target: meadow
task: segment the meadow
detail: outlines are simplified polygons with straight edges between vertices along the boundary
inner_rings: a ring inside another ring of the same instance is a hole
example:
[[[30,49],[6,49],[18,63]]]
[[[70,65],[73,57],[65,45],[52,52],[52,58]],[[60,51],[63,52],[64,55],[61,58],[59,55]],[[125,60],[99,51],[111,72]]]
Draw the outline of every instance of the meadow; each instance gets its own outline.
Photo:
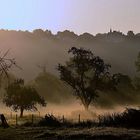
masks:
[[[44,117],[43,117],[36,115],[31,115],[25,116],[22,118],[17,117],[13,115],[12,118],[8,117],[9,128],[4,128],[0,127],[0,140],[32,140],[36,139],[37,140],[42,140],[46,139],[51,140],[72,140],[70,139],[77,140],[113,140],[111,139],[118,140],[139,140],[140,138],[140,129],[139,125],[140,121],[139,120],[140,110],[136,109],[128,108],[130,109],[127,109],[123,112],[114,114],[98,116],[98,120],[85,120],[87,121],[81,120],[77,120],[77,122],[73,122],[70,120],[52,115],[53,114],[48,114]],[[16,122],[16,118],[17,120],[17,125]]]

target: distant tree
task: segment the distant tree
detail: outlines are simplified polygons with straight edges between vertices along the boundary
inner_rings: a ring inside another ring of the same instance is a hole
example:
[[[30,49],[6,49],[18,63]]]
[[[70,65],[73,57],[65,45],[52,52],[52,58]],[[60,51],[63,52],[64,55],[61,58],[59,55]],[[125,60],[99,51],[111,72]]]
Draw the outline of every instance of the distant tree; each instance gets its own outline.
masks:
[[[53,35],[51,31],[49,30],[45,30],[46,35],[48,36],[52,36]]]
[[[33,34],[40,38],[45,37],[47,36],[46,32],[44,30],[40,29],[35,29],[33,32]]]
[[[137,57],[137,59],[135,63],[137,71],[138,72],[140,72],[140,51]]]
[[[132,31],[128,31],[127,35],[128,37],[132,37],[135,36],[134,32]]]
[[[81,36],[80,34],[78,38],[83,41],[88,41],[86,42],[94,40],[94,36],[88,33],[83,33]]]
[[[140,78],[139,74],[138,75],[135,77],[134,82],[136,89],[138,89],[139,91],[140,87]],[[136,69],[138,73],[139,73],[139,71],[140,73],[140,53],[139,51],[136,62],[135,63]]]
[[[140,89],[140,77],[138,76],[136,76],[133,81],[135,88],[135,89],[139,91]]]
[[[37,109],[36,105],[39,104],[43,106],[46,106],[46,103],[43,97],[41,97],[33,87],[27,86],[24,85],[24,80],[20,79],[18,79],[16,80],[6,88],[6,91],[3,101],[6,105],[7,106],[13,108],[14,111],[20,110],[20,117],[23,117],[23,113],[25,109],[26,110],[36,111]]]
[[[57,35],[57,36],[61,38],[68,37],[73,38],[77,38],[77,35],[75,33],[68,30],[66,30],[62,32],[58,32]]]
[[[117,91],[124,90],[125,93],[127,91],[125,90],[130,90],[128,91],[134,90],[134,86],[132,82],[132,79],[127,75],[121,74],[121,73],[117,75],[118,83],[117,82],[116,87]]]
[[[68,62],[64,65],[59,64],[58,66],[58,70],[60,73],[60,79],[64,81],[74,89],[74,94],[81,102],[84,106],[87,111],[88,109],[90,104],[93,103],[98,96],[98,92],[105,89],[106,88],[113,87],[114,84],[111,83],[114,83],[116,76],[111,77],[109,71],[110,65],[104,63],[104,60],[102,59],[98,56],[94,56],[94,54],[89,50],[84,50],[86,49],[72,47],[72,48],[67,52],[72,54],[72,56]]]

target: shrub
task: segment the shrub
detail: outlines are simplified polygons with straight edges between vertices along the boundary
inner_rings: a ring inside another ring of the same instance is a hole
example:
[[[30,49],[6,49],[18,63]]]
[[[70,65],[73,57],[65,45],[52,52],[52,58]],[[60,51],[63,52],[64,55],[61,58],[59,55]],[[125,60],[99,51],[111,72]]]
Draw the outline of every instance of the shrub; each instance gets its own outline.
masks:
[[[136,128],[140,128],[140,110],[138,109],[131,108],[127,108],[123,113],[118,113],[117,115],[117,113],[105,115],[103,116],[99,116],[99,126],[108,126],[121,127]]]

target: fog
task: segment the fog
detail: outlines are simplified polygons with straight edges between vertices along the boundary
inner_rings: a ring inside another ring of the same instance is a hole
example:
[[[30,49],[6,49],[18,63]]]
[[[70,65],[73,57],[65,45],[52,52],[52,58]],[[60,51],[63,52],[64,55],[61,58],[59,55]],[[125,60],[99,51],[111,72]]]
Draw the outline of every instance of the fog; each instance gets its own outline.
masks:
[[[78,47],[82,47],[87,49],[91,49],[95,54],[100,56],[105,59],[105,62],[111,64],[113,72],[119,72],[127,74],[134,76],[136,72],[134,63],[137,57],[138,53],[140,49],[140,40],[139,36],[136,36],[136,39],[128,39],[128,37],[118,32],[111,33],[98,35],[94,36],[89,34],[77,35],[72,32],[67,31],[63,32],[58,32],[57,35],[50,34],[50,32],[44,32],[43,30],[32,33],[30,32],[14,31],[10,31],[0,30],[0,41],[1,51],[3,52],[10,48],[10,56],[13,56],[16,60],[19,66],[23,68],[23,70],[14,69],[13,71],[20,77],[22,77],[28,81],[34,79],[38,74],[41,70],[36,65],[46,65],[46,70],[51,73],[57,75],[56,67],[58,63],[62,63],[66,61],[69,57],[67,53],[68,49],[73,46]]]
[[[83,106],[75,101],[73,103],[69,104],[65,104],[61,105],[49,103],[47,106],[48,107],[41,108],[43,107],[38,106],[38,111],[33,112],[31,111],[24,111],[24,115],[29,115],[34,114],[34,115],[43,117],[47,114],[51,114],[57,117],[62,118],[64,115],[65,119],[66,119],[74,121],[78,121],[79,115],[80,113],[81,120],[85,120],[89,119],[89,120],[93,119],[97,119],[99,115],[104,115],[110,113],[120,113],[124,111],[126,106],[118,106],[112,109],[105,109],[98,107],[91,107],[88,112],[84,110]],[[12,116],[11,115],[11,113],[14,117],[17,113],[18,117],[20,114],[20,112],[15,112],[11,109],[7,107],[1,103],[0,105],[1,107],[0,109],[0,113],[3,113],[8,117]]]
[[[27,84],[34,85],[40,94],[45,97],[49,105],[45,108],[38,108],[42,115],[46,114],[47,112],[57,114],[55,115],[77,116],[78,112],[80,113],[84,112],[83,106],[72,96],[72,90],[66,84],[62,83],[59,79],[58,72],[56,68],[59,62],[63,64],[69,57],[67,51],[73,46],[77,47],[81,47],[92,50],[95,55],[98,55],[104,59],[106,63],[111,64],[111,72],[115,73],[119,72],[130,76],[132,78],[134,78],[136,74],[135,62],[137,58],[138,53],[140,50],[140,35],[138,34],[131,37],[122,33],[118,31],[109,31],[108,33],[102,34],[93,35],[86,33],[81,35],[77,35],[74,33],[69,31],[59,32],[55,35],[48,30],[44,31],[39,29],[32,32],[24,31],[16,31],[0,30],[0,38],[1,54],[10,48],[10,52],[7,57],[15,58],[17,63],[22,69],[14,68],[10,71],[15,77],[24,78]],[[130,105],[135,106],[139,106],[140,96],[138,93],[134,93],[127,88],[125,92],[121,91],[120,93],[112,93],[114,92],[104,93],[100,94],[98,102],[93,105],[90,110],[89,116],[84,116],[87,117],[95,116],[101,113],[114,111],[114,109],[117,111],[122,111],[125,107]],[[40,82],[40,73],[44,70],[37,66],[44,66],[47,73],[44,83]],[[0,112],[10,112],[10,109],[6,109],[2,106]]]

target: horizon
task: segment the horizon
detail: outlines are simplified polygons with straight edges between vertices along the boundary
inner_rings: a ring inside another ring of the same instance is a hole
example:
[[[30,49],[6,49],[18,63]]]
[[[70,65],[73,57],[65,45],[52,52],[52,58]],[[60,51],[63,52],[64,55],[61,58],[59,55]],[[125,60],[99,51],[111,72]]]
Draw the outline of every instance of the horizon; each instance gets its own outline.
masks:
[[[12,31],[21,32],[19,31],[24,32],[34,33],[32,32],[36,30],[41,30],[45,32],[46,31],[51,31],[52,35],[56,35],[59,33],[57,32],[62,32],[67,31],[72,32],[78,36],[83,35],[81,34],[87,33],[91,35],[95,36],[99,34],[105,34],[110,33],[110,31],[111,29],[113,33],[114,31],[117,32],[121,33],[126,36],[128,35],[126,34],[130,31],[132,31],[134,34],[135,35],[139,34],[140,32],[135,33],[133,30],[129,30],[125,33],[119,30],[116,30],[111,28],[106,32],[101,32],[103,33],[99,32],[95,33],[97,34],[93,34],[89,32],[84,32],[79,34],[75,32],[72,30],[67,29],[61,30],[56,31],[56,33],[52,32],[52,30],[50,30],[46,28],[47,29],[38,28],[31,30],[20,30],[16,29],[18,30],[14,29],[5,29],[1,28],[0,31],[2,30],[5,31]]]

